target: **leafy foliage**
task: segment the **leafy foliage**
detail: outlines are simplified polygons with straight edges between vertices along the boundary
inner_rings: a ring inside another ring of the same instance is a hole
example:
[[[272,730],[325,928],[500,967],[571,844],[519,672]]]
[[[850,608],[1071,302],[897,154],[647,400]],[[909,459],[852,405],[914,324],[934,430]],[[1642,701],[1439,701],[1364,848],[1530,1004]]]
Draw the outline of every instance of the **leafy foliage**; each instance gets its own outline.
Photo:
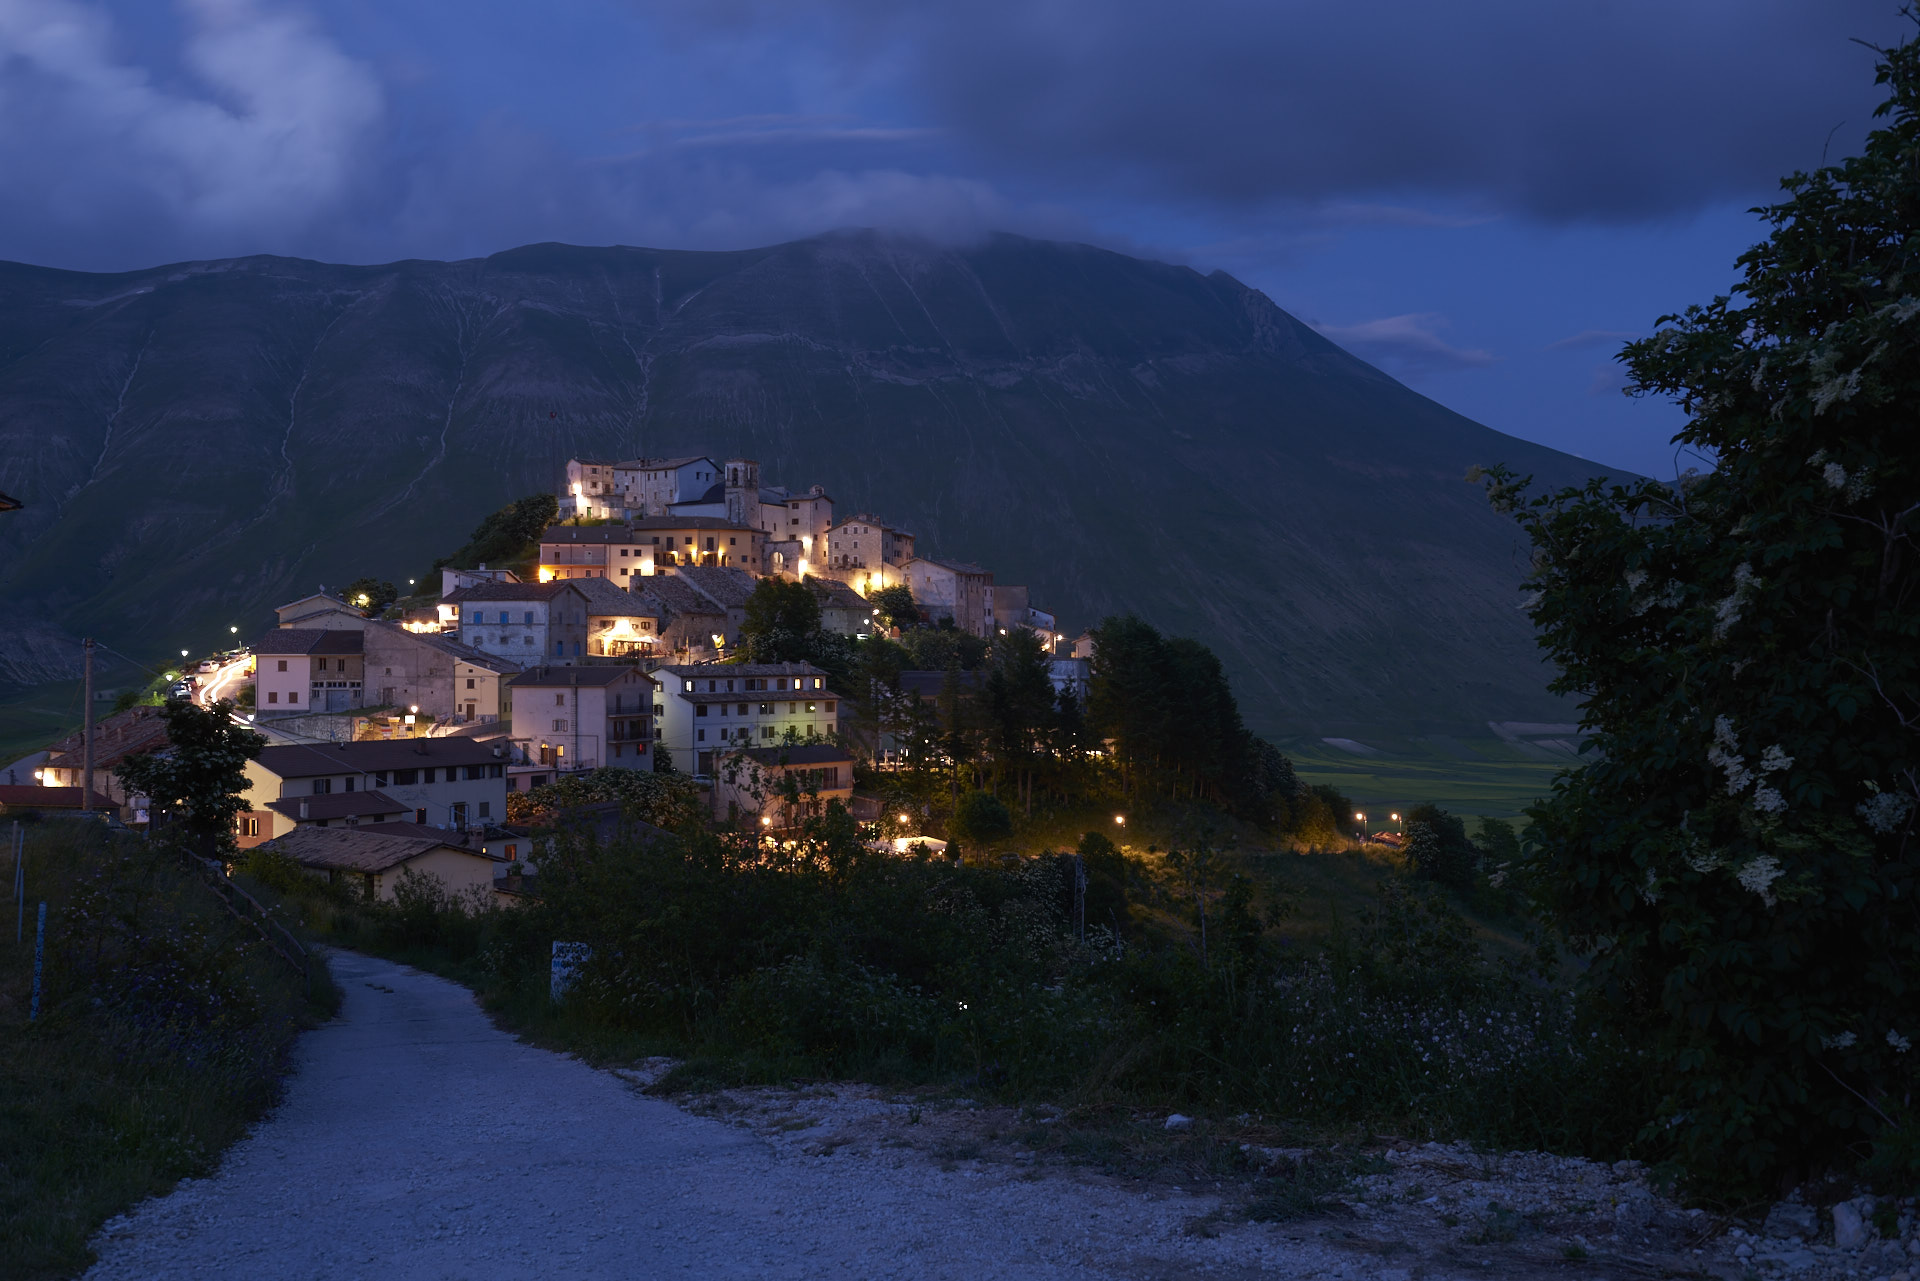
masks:
[[[1785,200],[1761,211],[1772,234],[1739,260],[1745,272],[1735,293],[1689,309],[1623,353],[1639,393],[1672,396],[1690,415],[1680,440],[1713,459],[1713,471],[1674,484],[1601,485],[1530,498],[1514,475],[1497,469],[1488,486],[1495,505],[1513,511],[1535,544],[1531,614],[1561,672],[1556,688],[1581,697],[1594,758],[1533,812],[1531,883],[1587,961],[1585,986],[1617,1026],[1641,1036],[1668,1089],[1650,1133],[1704,1179],[1755,1185],[1840,1158],[1857,1144],[1905,1142],[1920,1021],[1914,818],[1920,791],[1920,581],[1916,571],[1920,441],[1910,421],[1920,390],[1920,291],[1913,251],[1920,222],[1920,43],[1885,51],[1878,78],[1890,93],[1863,155],[1784,181]]]
[[[1470,890],[1473,886],[1481,853],[1468,838],[1462,819],[1429,802],[1415,807],[1406,816],[1406,857],[1417,875],[1460,891]]]
[[[816,637],[821,633],[821,618],[818,598],[805,583],[775,578],[761,578],[747,598],[740,636],[748,661],[758,663],[810,661],[817,648]]]
[[[866,598],[877,612],[877,616],[885,626],[905,629],[917,626],[920,620],[920,612],[909,587],[905,583],[873,590]]]
[[[349,584],[342,595],[344,599],[373,615],[377,615],[398,599],[399,593],[392,582],[363,576]]]
[[[474,531],[468,542],[450,556],[435,563],[435,569],[445,566],[472,570],[483,564],[498,568],[534,563],[538,557],[538,542],[544,530],[555,522],[559,513],[558,499],[552,494],[535,494],[518,500],[488,516]]]
[[[233,722],[233,704],[225,699],[205,708],[186,700],[169,700],[161,713],[167,724],[168,747],[128,758],[117,771],[128,792],[149,796],[154,830],[171,830],[203,857],[218,857],[233,851],[237,816],[246,808],[241,794],[249,787],[244,764],[257,756],[267,742],[264,736]]]
[[[549,827],[569,808],[611,802],[619,804],[625,816],[666,829],[674,829],[702,817],[698,790],[690,780],[680,774],[605,767],[587,773],[571,775],[525,792],[509,792],[507,800],[508,821],[517,825]]]
[[[1004,804],[987,792],[975,791],[964,796],[957,807],[950,826],[953,833],[970,846],[989,846],[1008,837],[1012,831],[1012,816]]]

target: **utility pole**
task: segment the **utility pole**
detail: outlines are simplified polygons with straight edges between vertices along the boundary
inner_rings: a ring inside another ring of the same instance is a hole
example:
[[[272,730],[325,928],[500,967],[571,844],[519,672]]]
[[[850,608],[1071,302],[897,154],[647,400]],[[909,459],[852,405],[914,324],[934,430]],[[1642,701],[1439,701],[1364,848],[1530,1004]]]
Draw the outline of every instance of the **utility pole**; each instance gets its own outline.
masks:
[[[93,811],[92,798],[92,787],[94,768],[93,735],[93,665],[94,643],[93,638],[86,638],[83,643],[84,657],[83,728],[82,760],[83,770],[81,808],[83,815],[90,817]]]

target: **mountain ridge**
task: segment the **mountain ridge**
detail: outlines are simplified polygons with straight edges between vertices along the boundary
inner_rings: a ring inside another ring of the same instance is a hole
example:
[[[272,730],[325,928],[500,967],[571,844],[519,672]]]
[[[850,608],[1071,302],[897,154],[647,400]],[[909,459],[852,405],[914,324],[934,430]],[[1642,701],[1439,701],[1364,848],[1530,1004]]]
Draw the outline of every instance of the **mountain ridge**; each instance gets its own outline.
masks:
[[[915,529],[925,549],[982,563],[1078,628],[1125,608],[1221,652],[1257,729],[1280,733],[1567,718],[1566,704],[1550,695],[1515,589],[1526,563],[1518,532],[1460,480],[1469,464],[1504,460],[1553,484],[1581,482],[1598,468],[1457,416],[1347,353],[1230,275],[1005,234],[957,248],[855,230],[760,248],[715,252],[536,244],[476,259],[345,266],[264,255],[99,274],[0,263],[0,488],[30,503],[0,524],[0,681],[52,680],[81,628],[148,656],[214,643],[288,595],[369,572],[402,579],[461,542],[483,514],[524,493],[555,487],[568,455],[704,452],[757,457],[770,482],[825,485],[845,510],[874,509]]]

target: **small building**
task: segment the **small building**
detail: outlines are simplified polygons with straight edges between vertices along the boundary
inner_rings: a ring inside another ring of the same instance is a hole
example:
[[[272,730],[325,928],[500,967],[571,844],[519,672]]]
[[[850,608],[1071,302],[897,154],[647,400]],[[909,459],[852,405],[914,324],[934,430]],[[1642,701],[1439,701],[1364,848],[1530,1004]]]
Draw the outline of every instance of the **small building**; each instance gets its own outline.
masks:
[[[627,523],[591,526],[555,525],[541,536],[539,574],[543,583],[597,577],[630,587],[632,579],[687,565],[727,566],[765,574],[765,532],[716,515],[668,515],[640,518]]]
[[[729,610],[698,589],[691,581],[677,573],[650,577],[635,593],[645,610],[660,619],[656,653],[672,655],[683,662],[716,655],[732,645],[737,638],[737,625]]]
[[[526,760],[562,773],[608,767],[651,770],[656,681],[635,667],[615,665],[534,668],[515,677],[508,683],[513,707],[513,742]]]
[[[367,621],[362,617],[359,627],[334,629],[281,627],[271,630],[254,642],[256,713],[264,717],[350,710],[364,705],[364,628]]]
[[[466,895],[478,891],[491,896],[497,866],[503,861],[480,849],[453,843],[430,833],[411,835],[359,830],[352,828],[303,826],[262,845],[284,855],[308,872],[335,881],[346,881],[375,901],[393,902],[397,884],[406,872],[436,878],[450,893]]]
[[[914,557],[915,535],[864,513],[844,518],[828,531],[824,566],[815,570],[845,581],[863,595],[907,581],[901,572]]]
[[[689,500],[705,493],[719,478],[719,465],[706,455],[669,458],[638,458],[616,462],[613,466],[614,483],[623,497],[625,510],[634,518],[664,515],[671,504]]]
[[[1081,707],[1085,708],[1090,692],[1092,660],[1084,658],[1056,658],[1049,660],[1049,678],[1057,694],[1070,694]]]
[[[379,791],[356,790],[322,795],[286,796],[266,803],[266,808],[278,816],[272,831],[281,833],[303,825],[352,827],[365,824],[397,822],[411,816],[411,809]],[[258,816],[250,816],[251,821],[241,821],[237,835],[250,840],[254,838],[264,839]]]
[[[494,583],[459,589],[444,600],[459,609],[459,642],[475,650],[511,660],[522,666],[543,663],[564,663],[585,657],[588,631],[588,599],[565,582]]]
[[[839,696],[825,687],[826,671],[807,663],[773,664],[671,665],[658,668],[653,673],[660,685],[655,741],[668,748],[677,767],[711,775],[716,753],[753,746],[774,747],[786,741],[821,743],[832,739],[839,733]]]
[[[652,654],[660,638],[660,615],[658,610],[649,608],[640,597],[606,579],[596,577],[571,581],[571,585],[587,599],[587,654],[591,657],[644,657]]]
[[[845,583],[838,580],[809,575],[803,582],[813,593],[819,605],[822,630],[840,635],[863,637],[871,634],[875,628],[873,617],[876,608]]]
[[[742,819],[772,830],[787,830],[822,812],[831,800],[849,804],[852,796],[853,756],[843,747],[832,744],[803,744],[772,747],[752,747],[721,754],[714,767],[711,797],[716,818]]]
[[[59,813],[79,813],[83,808],[83,792],[78,786],[0,785],[0,814],[14,814],[45,811]],[[92,795],[92,808],[103,815],[118,812],[120,807],[114,800],[96,791]]]
[[[501,681],[522,670],[519,662],[466,645],[458,639],[458,630],[450,634],[412,631],[403,625],[370,620],[364,634],[367,705],[418,711],[438,721],[489,725],[502,717]]]
[[[112,808],[136,806],[140,799],[129,794],[118,776],[119,767],[131,756],[165,749],[171,745],[161,707],[142,706],[117,713],[95,724],[93,731],[93,775],[91,786],[95,793],[108,797]],[[53,744],[33,776],[45,787],[72,788],[77,799],[85,770],[83,736],[78,730]]]
[[[319,629],[354,629],[363,625],[366,620],[365,611],[339,597],[322,591],[276,607],[277,625],[282,628]]]
[[[990,572],[970,563],[936,558],[915,558],[901,568],[904,578],[919,606],[932,620],[949,619],[961,630],[980,637],[990,636],[988,602],[993,580]]]
[[[297,804],[291,816],[269,803],[352,795],[373,791],[385,794],[370,810],[359,810],[356,819],[389,813],[385,806],[394,802],[420,826],[459,830],[505,819],[505,770],[509,747],[504,738],[449,737],[338,742],[323,746],[271,745],[244,766],[249,785],[242,795],[247,807],[238,818],[238,834],[243,848],[292,831],[299,821]],[[317,821],[317,811],[309,809],[309,822]]]

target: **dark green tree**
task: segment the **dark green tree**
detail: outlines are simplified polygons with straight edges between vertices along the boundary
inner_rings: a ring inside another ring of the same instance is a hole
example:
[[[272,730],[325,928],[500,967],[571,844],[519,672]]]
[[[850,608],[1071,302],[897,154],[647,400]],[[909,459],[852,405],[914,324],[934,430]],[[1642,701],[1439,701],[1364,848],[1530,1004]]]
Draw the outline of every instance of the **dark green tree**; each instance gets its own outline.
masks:
[[[490,515],[475,529],[468,542],[450,556],[435,562],[434,570],[448,566],[473,570],[483,564],[495,568],[518,566],[524,568],[537,561],[539,540],[544,531],[558,519],[558,500],[553,494],[535,494],[516,501]]]
[[[756,584],[745,604],[745,618],[740,629],[741,642],[750,662],[762,663],[810,661],[817,647],[816,641],[820,630],[820,611],[818,599],[810,588],[800,582],[764,577]]]
[[[867,596],[868,601],[878,612],[877,617],[886,626],[906,630],[917,626],[919,622],[919,611],[909,586],[902,584],[875,590]]]
[[[247,807],[241,796],[249,786],[244,766],[264,749],[266,737],[234,722],[232,702],[224,700],[204,709],[186,700],[169,700],[161,713],[167,724],[168,747],[128,758],[116,771],[127,792],[149,797],[154,830],[176,835],[189,850],[206,858],[222,858],[234,852],[237,816]]]
[[[996,767],[1002,776],[1011,776],[1016,786],[1017,798],[1026,814],[1032,815],[1033,778],[1054,707],[1054,698],[1047,652],[1034,632],[1020,627],[996,639],[984,691],[985,711],[989,722]]]
[[[962,797],[954,812],[952,831],[960,840],[973,847],[989,846],[1009,836],[1012,831],[1012,815],[1005,805],[989,793],[975,790]]]
[[[344,599],[365,611],[371,616],[376,616],[397,600],[399,594],[393,583],[369,577],[362,577],[349,584],[343,594]]]
[[[1554,687],[1581,700],[1592,756],[1531,813],[1532,884],[1582,958],[1585,988],[1647,1054],[1667,1091],[1648,1147],[1669,1149],[1704,1179],[1762,1187],[1920,1128],[1912,1103],[1920,1014],[1915,815],[1920,796],[1920,443],[1912,408],[1920,399],[1920,44],[1883,52],[1879,77],[1889,94],[1862,155],[1784,181],[1785,199],[1761,211],[1771,234],[1743,257],[1736,291],[1663,320],[1656,334],[1624,349],[1635,393],[1672,397],[1689,417],[1678,439],[1712,464],[1677,484],[1593,485],[1535,498],[1506,470],[1491,473],[1491,499],[1517,516],[1535,545],[1529,611],[1561,673]]]
[[[1478,868],[1479,851],[1469,839],[1462,819],[1433,804],[1427,803],[1415,807],[1406,813],[1406,856],[1416,875],[1462,892],[1472,889]]]

